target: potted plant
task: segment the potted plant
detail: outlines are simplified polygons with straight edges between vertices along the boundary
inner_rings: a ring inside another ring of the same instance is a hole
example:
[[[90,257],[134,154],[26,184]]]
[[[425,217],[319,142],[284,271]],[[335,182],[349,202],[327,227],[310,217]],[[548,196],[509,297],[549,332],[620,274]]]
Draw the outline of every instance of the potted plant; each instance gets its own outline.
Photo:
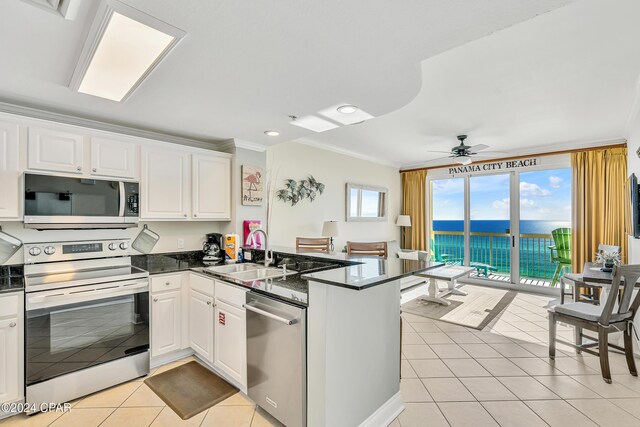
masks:
[[[612,272],[614,265],[620,265],[621,255],[618,251],[603,251],[596,254],[596,262],[603,265],[602,271],[607,272]]]

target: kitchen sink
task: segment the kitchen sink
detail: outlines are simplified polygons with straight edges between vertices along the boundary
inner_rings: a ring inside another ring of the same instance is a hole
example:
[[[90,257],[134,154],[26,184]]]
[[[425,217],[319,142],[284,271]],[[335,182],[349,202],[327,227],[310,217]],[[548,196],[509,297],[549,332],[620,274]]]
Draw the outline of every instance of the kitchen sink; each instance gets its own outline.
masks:
[[[255,270],[267,268],[262,265],[247,263],[241,263],[239,264],[233,264],[218,266],[208,267],[204,270],[211,273],[222,275]]]
[[[204,271],[211,274],[235,280],[244,281],[248,282],[249,281],[269,279],[278,278],[297,273],[296,271],[288,270],[285,273],[282,269],[273,267],[266,267],[259,264],[244,263],[242,264],[235,264],[205,268]]]

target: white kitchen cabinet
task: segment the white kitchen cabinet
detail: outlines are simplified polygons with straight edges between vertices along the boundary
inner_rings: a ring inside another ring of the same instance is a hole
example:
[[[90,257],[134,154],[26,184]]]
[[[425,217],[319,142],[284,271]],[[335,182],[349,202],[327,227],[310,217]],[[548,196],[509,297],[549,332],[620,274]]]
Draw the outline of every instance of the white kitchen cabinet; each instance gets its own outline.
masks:
[[[143,146],[141,150],[141,219],[185,219],[189,217],[189,154],[182,151]]]
[[[213,297],[201,293],[191,289],[189,292],[189,334],[190,346],[196,353],[209,362],[213,362],[213,356],[214,326],[213,322],[214,316]]]
[[[152,294],[151,311],[151,356],[155,357],[182,349],[182,323],[181,290],[176,290]]]
[[[246,325],[245,310],[226,303],[216,298],[215,316],[214,347],[214,366],[225,373],[244,387],[246,387],[246,367],[247,363],[246,352]]]
[[[23,362],[19,360],[19,351],[18,318],[17,317],[0,320],[0,402],[10,402],[20,398],[22,394],[20,387],[21,380],[18,377],[18,364]]]
[[[230,174],[231,163],[229,158],[209,155],[195,154],[192,157],[192,215],[194,219],[207,219],[226,220],[230,219],[231,211],[231,196],[230,192],[231,184],[231,172]]]
[[[2,188],[2,195],[0,198],[0,218],[17,219],[20,214],[20,186],[19,158],[18,125],[6,122],[0,122],[0,188]]]
[[[113,177],[129,179],[134,179],[136,176],[135,170],[136,146],[134,143],[119,141],[108,139],[91,137],[91,175],[98,176]]]
[[[82,135],[54,130],[29,127],[27,148],[28,169],[80,174],[84,173],[83,163],[84,143],[84,138]]]
[[[19,401],[24,397],[24,371],[23,316],[23,304],[24,294],[16,292],[0,296],[0,403],[5,403]]]

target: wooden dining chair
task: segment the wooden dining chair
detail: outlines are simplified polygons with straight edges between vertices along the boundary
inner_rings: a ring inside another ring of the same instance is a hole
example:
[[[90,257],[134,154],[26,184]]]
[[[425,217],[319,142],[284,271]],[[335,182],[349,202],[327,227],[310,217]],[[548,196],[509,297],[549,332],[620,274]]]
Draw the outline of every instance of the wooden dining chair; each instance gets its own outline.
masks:
[[[611,383],[611,375],[609,363],[608,350],[611,347],[624,352],[631,375],[638,376],[634,358],[632,332],[633,321],[640,303],[640,292],[632,299],[635,285],[640,277],[640,265],[627,265],[625,266],[615,266],[613,272],[613,281],[604,305],[598,306],[583,302],[578,302],[562,305],[557,305],[549,309],[549,356],[551,360],[555,360],[556,350],[556,342],[571,346],[579,353],[583,351],[599,357],[602,375],[605,382]],[[575,343],[570,343],[556,338],[556,322],[561,322],[572,325],[576,328]],[[608,342],[608,334],[622,331],[624,336],[624,348]],[[598,334],[597,342],[583,344],[583,329],[594,331]],[[618,303],[618,293],[622,289],[622,297]],[[591,350],[594,346],[598,346],[598,351]]]
[[[372,256],[387,257],[388,255],[387,242],[351,242],[347,241],[347,255],[361,255]]]
[[[310,251],[326,253],[330,253],[330,237],[324,238],[314,238],[296,237],[296,251]]]
[[[587,301],[596,305],[600,304],[599,296],[602,289],[602,284],[585,282],[584,283],[582,274],[576,273],[566,273],[560,278],[561,298],[561,304],[564,304],[566,294],[567,295],[573,295],[574,302]],[[620,246],[600,244],[599,243],[597,251],[601,253],[608,253],[615,252],[620,253],[621,249]],[[567,293],[566,290],[567,282],[571,282],[570,284],[573,288],[571,293]],[[583,294],[579,292],[579,288],[584,288],[587,292]]]

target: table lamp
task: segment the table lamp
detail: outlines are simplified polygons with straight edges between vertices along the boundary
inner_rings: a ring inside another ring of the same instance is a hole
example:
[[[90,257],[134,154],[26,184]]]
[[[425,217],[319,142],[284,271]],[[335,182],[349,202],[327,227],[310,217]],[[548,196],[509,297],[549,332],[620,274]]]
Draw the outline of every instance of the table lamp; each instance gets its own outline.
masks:
[[[406,235],[405,235],[407,227],[411,227],[411,222],[410,215],[398,215],[396,223],[396,226],[402,227],[402,245],[404,245],[406,240]]]
[[[322,234],[323,237],[330,237],[330,251],[333,252],[334,248],[333,238],[338,236],[338,221],[326,221],[323,223]]]

